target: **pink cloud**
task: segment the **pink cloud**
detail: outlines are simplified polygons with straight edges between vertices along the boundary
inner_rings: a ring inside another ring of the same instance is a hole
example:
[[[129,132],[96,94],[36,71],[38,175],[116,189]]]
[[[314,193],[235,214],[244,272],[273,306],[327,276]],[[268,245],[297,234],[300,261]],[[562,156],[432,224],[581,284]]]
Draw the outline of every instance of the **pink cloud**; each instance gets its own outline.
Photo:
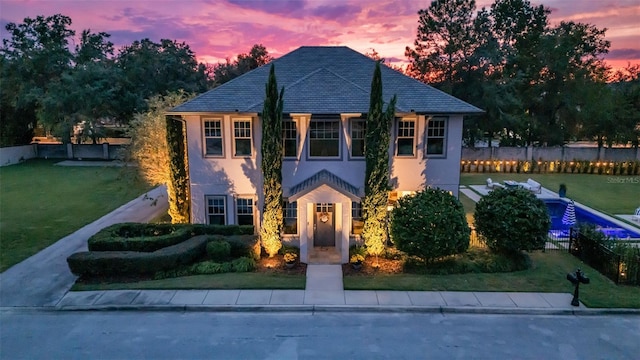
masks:
[[[404,47],[413,45],[418,23],[418,9],[428,6],[429,2],[418,2],[414,0],[302,0],[224,0],[100,1],[50,0],[32,1],[2,0],[1,23],[21,22],[23,18],[61,13],[72,18],[75,32],[89,28],[93,31],[104,31],[112,34],[111,40],[120,47],[145,37],[155,41],[165,38],[188,43],[201,61],[217,62],[248,51],[253,44],[261,43],[276,57],[303,45],[346,45],[364,53],[373,49],[396,65],[404,63]],[[607,59],[612,64],[637,59],[640,46],[640,6],[636,0],[582,1],[546,0],[532,2],[533,6],[543,4],[553,10],[549,22],[556,24],[563,20],[591,23],[600,28],[607,28],[607,38],[612,44]],[[477,8],[489,7],[494,0],[477,0]],[[4,30],[1,37],[7,38]]]

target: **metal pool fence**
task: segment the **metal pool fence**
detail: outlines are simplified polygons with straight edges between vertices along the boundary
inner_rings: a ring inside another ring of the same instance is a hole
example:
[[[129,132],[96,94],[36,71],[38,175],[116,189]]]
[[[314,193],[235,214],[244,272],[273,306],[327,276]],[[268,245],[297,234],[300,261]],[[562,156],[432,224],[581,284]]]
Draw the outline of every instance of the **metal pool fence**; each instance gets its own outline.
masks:
[[[544,252],[560,251],[570,253],[598,271],[617,284],[635,285],[640,286],[640,248],[636,247],[618,247],[613,250],[604,245],[602,242],[590,238],[584,234],[579,233],[576,229],[571,229],[568,235],[560,233],[556,234],[550,233],[543,249]],[[481,235],[477,234],[476,230],[472,228],[470,239],[470,246],[475,247],[486,247]]]

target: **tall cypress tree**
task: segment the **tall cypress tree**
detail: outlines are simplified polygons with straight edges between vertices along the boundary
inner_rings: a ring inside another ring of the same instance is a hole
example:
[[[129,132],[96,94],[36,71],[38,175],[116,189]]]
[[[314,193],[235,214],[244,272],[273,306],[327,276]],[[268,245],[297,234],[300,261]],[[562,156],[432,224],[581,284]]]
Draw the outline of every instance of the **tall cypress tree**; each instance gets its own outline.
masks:
[[[283,222],[282,193],[282,158],[283,154],[282,141],[282,115],[284,86],[278,95],[274,65],[271,65],[269,77],[266,86],[266,95],[262,115],[262,146],[261,144],[264,203],[260,233],[262,245],[268,253],[269,257],[273,257],[280,249],[282,245],[280,234]]]
[[[370,104],[365,133],[365,154],[366,164],[365,187],[365,197],[362,203],[364,224],[362,235],[369,254],[377,256],[383,252],[387,238],[386,228],[388,193],[390,189],[389,180],[390,173],[389,164],[389,151],[391,123],[394,118],[395,111],[396,95],[393,96],[385,112],[383,112],[382,84],[380,64],[378,61],[375,68],[371,85]]]

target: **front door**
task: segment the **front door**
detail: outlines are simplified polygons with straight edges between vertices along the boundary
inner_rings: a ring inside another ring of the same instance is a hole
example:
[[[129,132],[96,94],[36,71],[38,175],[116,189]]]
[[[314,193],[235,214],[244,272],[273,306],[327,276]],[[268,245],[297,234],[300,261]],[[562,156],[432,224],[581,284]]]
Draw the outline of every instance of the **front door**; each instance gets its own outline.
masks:
[[[332,247],[335,246],[334,208],[333,204],[323,203],[317,203],[316,207],[314,223],[314,246]]]

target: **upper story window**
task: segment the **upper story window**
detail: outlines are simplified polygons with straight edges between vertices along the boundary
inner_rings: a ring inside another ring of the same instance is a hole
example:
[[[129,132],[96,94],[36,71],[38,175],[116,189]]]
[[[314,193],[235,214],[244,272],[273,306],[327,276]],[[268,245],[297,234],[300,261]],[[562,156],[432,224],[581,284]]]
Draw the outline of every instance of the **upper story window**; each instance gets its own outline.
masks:
[[[223,154],[222,120],[218,119],[205,119],[203,122],[203,129],[205,148],[205,155],[208,156],[223,156]]]
[[[297,141],[297,125],[295,121],[291,120],[284,120],[282,124],[283,150],[283,156],[287,158],[290,157],[297,157],[297,150],[298,146]]]
[[[362,233],[364,224],[362,213],[362,203],[353,201],[352,204],[352,212],[351,216],[352,220],[351,225],[351,234],[357,235]]]
[[[397,135],[396,144],[396,156],[415,156],[415,124],[416,124],[415,120],[405,120],[407,119],[398,121]]]
[[[283,232],[285,234],[298,234],[297,227],[297,201],[290,202],[284,199],[283,206],[283,223],[284,221]]]
[[[208,224],[213,225],[226,225],[226,196],[206,196],[207,210],[207,218]]]
[[[254,213],[253,198],[236,198],[236,207],[237,225],[254,225]]]
[[[448,118],[444,117],[433,117],[427,121],[426,137],[425,141],[426,145],[426,156],[446,156],[446,132],[447,122]]]
[[[357,119],[355,118],[350,121],[351,148],[351,157],[364,157],[365,132],[366,128],[366,119]]]
[[[251,120],[233,120],[234,132],[234,156],[251,156],[252,154],[251,124]]]
[[[310,157],[338,157],[340,154],[340,124],[338,119],[315,119],[310,122],[309,143],[309,153]]]

